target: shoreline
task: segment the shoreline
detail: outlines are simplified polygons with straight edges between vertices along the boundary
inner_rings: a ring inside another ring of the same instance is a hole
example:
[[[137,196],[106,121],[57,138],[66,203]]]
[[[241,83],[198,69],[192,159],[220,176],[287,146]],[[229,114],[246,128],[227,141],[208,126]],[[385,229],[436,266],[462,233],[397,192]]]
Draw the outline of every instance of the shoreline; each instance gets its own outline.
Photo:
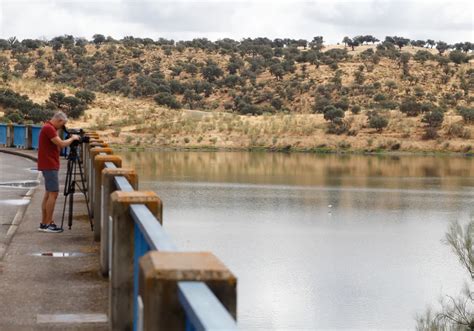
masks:
[[[292,148],[253,147],[240,148],[238,147],[213,147],[209,146],[205,147],[197,146],[191,146],[187,147],[183,146],[175,146],[171,147],[159,146],[129,146],[110,144],[110,147],[119,151],[170,151],[193,152],[254,152],[277,153],[284,153],[288,154],[293,153],[324,154],[353,155],[362,155],[393,156],[440,156],[444,157],[448,156],[459,157],[474,157],[474,150],[466,153],[461,152],[439,151],[403,151],[387,150],[383,149],[379,150],[353,150],[349,149],[345,150],[341,149],[319,148]]]

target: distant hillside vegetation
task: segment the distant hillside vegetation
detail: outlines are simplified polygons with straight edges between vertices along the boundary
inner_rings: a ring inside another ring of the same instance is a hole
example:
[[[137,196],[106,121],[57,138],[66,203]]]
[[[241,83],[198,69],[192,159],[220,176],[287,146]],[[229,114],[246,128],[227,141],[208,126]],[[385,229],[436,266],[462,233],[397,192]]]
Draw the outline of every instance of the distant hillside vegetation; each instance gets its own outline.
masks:
[[[449,150],[470,152],[473,147],[472,141],[474,113],[472,92],[474,88],[473,43],[463,42],[450,45],[442,41],[426,40],[412,40],[395,36],[380,41],[372,36],[344,37],[341,45],[327,46],[320,35],[309,42],[305,40],[255,38],[238,41],[225,39],[214,42],[204,39],[175,42],[171,40],[127,37],[117,40],[96,34],[91,41],[71,36],[60,36],[48,41],[27,39],[20,41],[15,38],[0,41],[0,73],[3,85],[0,90],[0,106],[5,120],[38,122],[50,116],[52,111],[62,109],[85,125],[108,131],[119,142],[131,145],[254,148],[320,150],[326,149],[391,150]],[[129,100],[137,107],[113,112],[106,101]],[[33,82],[44,81],[28,91]]]

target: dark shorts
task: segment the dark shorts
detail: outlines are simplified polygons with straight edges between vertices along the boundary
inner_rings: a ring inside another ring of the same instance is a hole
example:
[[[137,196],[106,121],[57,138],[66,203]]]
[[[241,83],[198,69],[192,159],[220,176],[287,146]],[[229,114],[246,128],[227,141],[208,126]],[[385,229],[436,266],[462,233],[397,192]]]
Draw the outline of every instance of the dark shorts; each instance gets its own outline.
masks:
[[[59,187],[58,170],[44,170],[42,171],[43,175],[45,184],[45,188],[47,192],[59,192]]]

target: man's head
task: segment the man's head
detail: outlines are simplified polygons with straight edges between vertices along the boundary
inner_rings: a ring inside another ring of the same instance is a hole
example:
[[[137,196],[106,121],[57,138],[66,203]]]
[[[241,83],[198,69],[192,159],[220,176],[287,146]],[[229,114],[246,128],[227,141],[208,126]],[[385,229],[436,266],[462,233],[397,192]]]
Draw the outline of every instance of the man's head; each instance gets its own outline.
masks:
[[[68,120],[66,114],[63,112],[60,111],[56,112],[50,121],[55,128],[58,129],[62,128],[67,122]]]

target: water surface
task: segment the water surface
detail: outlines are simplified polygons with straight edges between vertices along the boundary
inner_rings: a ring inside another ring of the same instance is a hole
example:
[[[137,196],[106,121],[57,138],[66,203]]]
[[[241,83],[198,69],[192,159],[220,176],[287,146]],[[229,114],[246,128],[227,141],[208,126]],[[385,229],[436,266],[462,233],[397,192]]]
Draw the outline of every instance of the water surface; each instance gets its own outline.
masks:
[[[240,327],[245,330],[302,330],[356,328],[361,329],[413,329],[415,314],[423,313],[428,304],[435,307],[441,295],[459,293],[467,276],[448,247],[441,243],[450,221],[467,222],[474,213],[474,159],[451,157],[328,155],[230,152],[121,152],[125,165],[134,167],[139,173],[140,189],[155,190],[164,202],[164,226],[180,248],[195,251],[212,251],[238,276],[238,318]]]

